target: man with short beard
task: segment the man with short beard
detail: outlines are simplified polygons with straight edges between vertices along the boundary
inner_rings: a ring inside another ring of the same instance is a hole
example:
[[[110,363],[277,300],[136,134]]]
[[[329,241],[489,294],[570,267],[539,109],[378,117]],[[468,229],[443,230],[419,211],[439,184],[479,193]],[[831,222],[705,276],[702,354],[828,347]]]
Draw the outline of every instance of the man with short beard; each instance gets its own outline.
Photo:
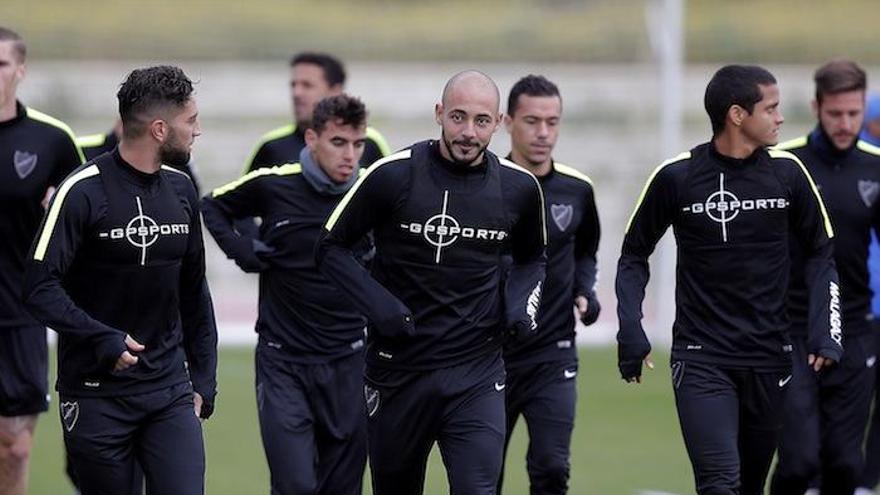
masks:
[[[780,440],[779,459],[770,489],[773,495],[803,494],[812,479],[820,475],[822,495],[851,495],[857,486],[864,462],[862,448],[874,388],[876,356],[867,260],[871,231],[880,232],[880,149],[859,139],[865,109],[866,73],[850,60],[836,59],[825,64],[815,72],[815,100],[812,106],[819,122],[808,135],[780,144],[778,148],[790,151],[802,161],[820,188],[834,226],[834,257],[840,278],[845,353],[838,366],[816,375],[806,364],[809,310],[803,250],[797,244],[792,246],[793,259],[788,304],[794,353],[794,367],[785,409],[785,423]]]
[[[203,494],[205,461],[200,421],[212,414],[216,387],[216,330],[211,300],[205,277],[204,253],[197,196],[189,177],[172,167],[188,163],[192,144],[200,132],[192,83],[178,67],[160,66],[132,71],[117,93],[124,134],[116,151],[95,158],[72,173],[58,188],[32,247],[24,289],[25,304],[36,318],[59,333],[58,391],[65,444],[84,495],[121,493],[131,484],[137,459],[145,475],[148,493]]]
[[[441,139],[417,143],[374,164],[341,201],[325,225],[327,233],[317,246],[318,266],[369,320],[365,396],[368,416],[369,456],[375,495],[422,494],[427,456],[437,441],[447,469],[451,493],[494,495],[500,470],[505,433],[504,389],[506,385],[501,346],[506,332],[524,335],[533,332],[544,276],[545,225],[541,189],[533,174],[485,150],[500,122],[498,88],[488,75],[466,70],[448,81],[434,115],[442,130]],[[353,256],[352,248],[372,229],[377,249],[370,274]],[[514,263],[507,273],[500,258],[510,252]]]

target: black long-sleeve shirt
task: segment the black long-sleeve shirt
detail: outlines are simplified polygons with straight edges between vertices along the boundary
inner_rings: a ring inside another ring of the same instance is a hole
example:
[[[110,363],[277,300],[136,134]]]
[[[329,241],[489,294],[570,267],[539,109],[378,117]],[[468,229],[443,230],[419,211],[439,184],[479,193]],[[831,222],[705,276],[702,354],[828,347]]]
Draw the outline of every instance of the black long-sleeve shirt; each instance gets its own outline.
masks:
[[[56,187],[67,174],[83,163],[82,153],[76,146],[72,132],[64,123],[16,102],[16,116],[11,120],[0,122],[0,239],[0,330],[39,326],[38,322],[21,305],[21,296],[28,250],[38,229],[44,210],[41,204],[49,187]]]
[[[245,174],[264,167],[269,167],[295,163],[299,161],[300,153],[306,146],[304,134],[304,129],[298,127],[294,124],[289,124],[268,132],[261,137],[246,162],[245,169]],[[368,127],[366,137],[364,152],[359,162],[362,168],[366,168],[376,161],[390,154],[390,148],[384,137],[372,127]]]
[[[757,149],[749,158],[738,160],[720,155],[709,142],[662,164],[650,177],[626,230],[616,281],[620,327],[618,338],[621,362],[641,360],[650,348],[641,325],[641,306],[648,277],[648,257],[670,224],[677,242],[676,318],[673,326],[672,359],[707,362],[719,365],[776,368],[790,367],[790,345],[785,305],[790,266],[789,241],[794,236],[808,254],[807,281],[811,288],[810,351],[838,360],[842,351],[837,277],[832,256],[832,227],[818,191],[802,164],[794,155],[783,151]]]
[[[549,174],[538,177],[543,191],[548,235],[546,274],[541,303],[538,312],[538,328],[534,335],[527,338],[510,340],[505,344],[504,359],[508,368],[544,362],[576,359],[574,301],[577,296],[585,296],[589,302],[588,315],[593,322],[598,315],[599,305],[595,292],[596,274],[596,256],[600,235],[600,227],[592,182],[588,177],[571,167],[555,162]]]
[[[281,355],[298,362],[325,362],[357,352],[363,352],[365,317],[345,301],[345,295],[319,271],[315,263],[314,248],[324,224],[342,196],[318,193],[304,177],[299,163],[256,170],[229,184],[216,189],[202,200],[206,226],[225,253],[241,265],[265,265],[260,271],[259,312],[256,328],[261,337],[262,343],[280,351]],[[234,220],[254,216],[263,218],[258,239],[268,247],[263,254],[255,253],[253,239],[236,233],[233,227]]]
[[[345,196],[326,223],[327,235],[317,244],[318,267],[348,295],[354,305],[368,317],[370,328],[366,358],[369,366],[416,370],[451,366],[501,349],[504,329],[514,328],[522,334],[534,329],[544,275],[546,233],[541,189],[535,177],[523,169],[486,151],[484,163],[466,168],[443,159],[436,141],[422,142],[376,163]],[[371,274],[358,264],[351,252],[352,246],[371,229],[374,234],[376,251]],[[513,264],[506,282],[502,283],[504,269],[500,257],[511,252]]]
[[[105,134],[95,134],[76,137],[76,141],[82,150],[86,160],[90,160],[104,153],[109,153],[113,151],[118,144],[118,139],[115,133],[111,131]],[[186,173],[190,178],[198,196],[200,196],[200,182],[192,162],[179,167],[173,167]]]
[[[143,393],[189,380],[209,405],[213,403],[216,387],[217,336],[211,300],[206,280],[198,201],[190,179],[181,172],[165,166],[157,173],[145,174],[123,161],[118,152],[102,155],[73,172],[58,188],[34,243],[25,281],[25,304],[34,316],[60,334],[57,390],[70,395],[113,396]],[[126,333],[145,346],[136,365],[118,373],[112,371],[115,362],[126,349],[124,341]]]
[[[873,318],[867,262],[871,228],[880,235],[880,149],[860,140],[847,150],[838,150],[818,126],[813,132],[806,136],[780,144],[778,148],[790,151],[802,161],[820,189],[835,231],[834,244],[834,257],[840,279],[843,319],[844,336],[861,334],[870,331]],[[805,255],[799,245],[792,244],[792,272],[788,303],[792,334],[804,336],[808,318],[808,287],[804,278]]]

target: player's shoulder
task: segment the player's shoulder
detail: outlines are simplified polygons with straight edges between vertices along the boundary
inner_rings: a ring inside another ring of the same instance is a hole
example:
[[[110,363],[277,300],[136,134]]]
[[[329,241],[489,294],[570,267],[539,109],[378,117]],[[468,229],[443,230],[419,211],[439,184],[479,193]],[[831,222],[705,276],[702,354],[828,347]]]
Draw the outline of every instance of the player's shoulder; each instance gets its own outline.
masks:
[[[654,182],[656,180],[669,178],[682,177],[686,175],[694,161],[695,155],[699,154],[700,149],[699,147],[692,150],[684,151],[678,154],[664,160],[654,168],[649,176],[648,183]]]
[[[386,139],[379,131],[372,127],[367,126],[366,131],[366,139],[374,144],[381,154],[383,156],[387,156],[391,154],[391,150],[389,145]]]
[[[588,175],[573,167],[559,162],[553,162],[554,170],[557,174],[558,177],[562,178],[573,187],[582,188],[589,191],[593,191],[594,185],[593,180]]]
[[[808,143],[808,136],[804,135],[796,138],[781,142],[769,149],[793,152],[794,151],[806,147]]]
[[[856,144],[856,149],[865,155],[873,159],[880,159],[880,147],[874,145],[866,141],[859,139]]]
[[[360,174],[361,180],[394,180],[400,178],[402,174],[408,174],[411,166],[414,162],[414,156],[416,153],[415,147],[409,147],[380,159],[375,162],[367,169],[361,169]]]
[[[62,195],[70,196],[75,195],[89,195],[101,189],[104,186],[100,179],[101,171],[100,167],[93,160],[79,166],[69,173],[59,184],[55,196]]]
[[[259,139],[256,147],[258,148],[275,145],[291,137],[296,132],[296,125],[292,123],[290,124],[284,125],[271,130],[263,134]]]
[[[76,141],[75,135],[70,127],[62,121],[52,116],[30,107],[25,107],[25,116],[27,120],[35,124],[38,128],[42,129],[46,132],[54,134],[70,140],[72,142]]]
[[[95,133],[97,134],[82,135],[76,137],[75,141],[78,146],[83,149],[96,148],[103,146],[107,141],[107,134],[101,133]]]
[[[801,159],[790,149],[781,149],[774,147],[765,149],[770,159],[770,163],[775,167],[782,170],[802,171],[803,173],[807,173],[807,170]]]
[[[177,185],[181,185],[186,187],[192,185],[192,179],[187,173],[177,168],[163,164],[160,169],[159,173],[164,179],[168,180]]]
[[[540,185],[536,176],[526,169],[510,160],[499,156],[497,157],[503,186],[506,188],[513,186],[530,187],[538,187],[540,190]]]
[[[227,184],[214,189],[211,195],[217,197],[239,188],[246,184],[258,182],[267,179],[296,175],[302,173],[302,167],[300,163],[289,163],[276,166],[259,168],[250,172]],[[183,173],[181,171],[176,172]]]

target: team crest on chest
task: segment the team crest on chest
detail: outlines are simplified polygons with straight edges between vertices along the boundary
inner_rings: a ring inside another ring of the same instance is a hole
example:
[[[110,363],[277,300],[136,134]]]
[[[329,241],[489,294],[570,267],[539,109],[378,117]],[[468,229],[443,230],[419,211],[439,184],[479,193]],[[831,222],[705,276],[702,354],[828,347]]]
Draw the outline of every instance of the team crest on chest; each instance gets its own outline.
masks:
[[[38,155],[37,154],[24,151],[20,151],[16,150],[14,153],[13,160],[14,168],[16,173],[20,179],[24,179],[31,174],[36,167],[38,159]]]
[[[573,216],[573,206],[569,204],[551,204],[551,216],[559,230],[563,232],[570,226]]]
[[[868,208],[871,208],[880,194],[880,185],[877,181],[863,180],[858,180],[858,190],[862,200]]]

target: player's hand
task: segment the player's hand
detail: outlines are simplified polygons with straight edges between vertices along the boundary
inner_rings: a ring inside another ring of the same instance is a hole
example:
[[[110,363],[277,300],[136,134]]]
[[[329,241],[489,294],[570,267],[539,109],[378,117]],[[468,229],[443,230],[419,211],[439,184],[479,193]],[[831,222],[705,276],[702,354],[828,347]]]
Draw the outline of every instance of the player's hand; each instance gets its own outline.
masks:
[[[138,357],[132,354],[131,352],[139,352],[144,351],[145,347],[132,338],[130,335],[126,335],[125,339],[125,343],[128,349],[129,350],[124,351],[117,360],[114,367],[114,372],[118,372],[123,371],[138,363]]]
[[[812,367],[815,372],[819,372],[824,368],[832,366],[836,362],[831,358],[820,355],[812,354],[812,353],[808,355],[808,365]]]
[[[197,392],[193,392],[193,398],[194,410],[196,417],[201,418],[202,407],[204,402],[203,397]]]
[[[655,365],[649,354],[642,361],[645,367],[651,370],[655,369]],[[636,383],[640,384],[642,380],[641,379],[641,369],[639,369],[639,374],[629,377],[625,379],[628,383]],[[641,366],[638,367],[641,368]]]
[[[580,318],[583,318],[587,312],[589,308],[589,302],[587,298],[582,295],[578,295],[575,299],[575,304]]]
[[[575,305],[578,312],[578,319],[585,325],[591,325],[598,319],[601,307],[597,299],[593,298],[592,299],[584,295],[578,295],[575,299]]]

